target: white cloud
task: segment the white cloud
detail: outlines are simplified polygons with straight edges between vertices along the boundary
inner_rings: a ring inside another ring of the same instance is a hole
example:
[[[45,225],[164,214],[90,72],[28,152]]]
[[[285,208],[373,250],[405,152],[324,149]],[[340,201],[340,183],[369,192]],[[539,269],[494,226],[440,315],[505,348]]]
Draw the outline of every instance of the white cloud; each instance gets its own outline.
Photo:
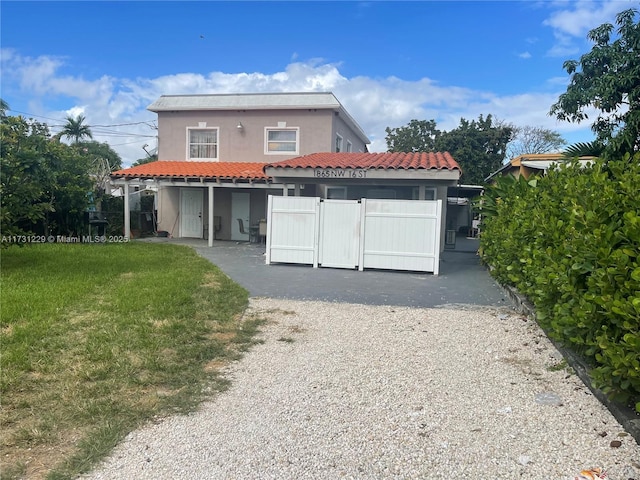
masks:
[[[523,52],[519,54],[518,53],[518,57],[524,59],[530,59],[532,56],[530,52],[526,51],[527,52]]]
[[[79,116],[84,115],[86,107],[84,106],[75,106],[65,111],[66,115],[75,118]]]
[[[586,40],[588,32],[592,29],[604,23],[610,23],[615,24],[615,18],[617,13],[632,6],[629,1],[611,0],[597,2],[587,1],[553,3],[552,7],[559,6],[542,24],[552,28],[556,43],[547,51],[547,56],[562,57],[574,56],[583,50],[582,46]],[[579,41],[579,48],[575,41]]]
[[[568,134],[576,131],[589,133],[589,125],[559,124],[547,113],[566,85],[557,85],[557,93],[523,93],[519,95],[501,96],[493,92],[473,90],[452,85],[442,85],[428,78],[409,81],[397,77],[375,78],[364,76],[348,78],[340,73],[340,64],[326,63],[319,59],[289,64],[281,71],[272,74],[211,72],[207,74],[183,73],[152,78],[118,78],[107,76],[91,79],[61,73],[64,65],[64,59],[43,56],[36,58],[22,57],[14,51],[2,51],[2,71],[11,66],[12,75],[3,77],[3,91],[20,92],[13,96],[24,100],[32,114],[59,119],[61,125],[68,114],[83,113],[89,125],[135,124],[93,128],[95,140],[108,142],[122,157],[126,166],[144,155],[142,145],[155,146],[154,114],[145,109],[162,94],[310,91],[332,91],[370,138],[372,151],[386,150],[385,129],[403,126],[413,119],[424,120],[435,119],[440,130],[450,130],[458,126],[461,118],[477,119],[479,115],[493,114],[498,119],[518,125],[540,126]],[[12,107],[11,98],[5,98]]]
[[[569,35],[573,37],[585,38],[588,31],[604,23],[608,22],[613,23],[617,13],[631,6],[628,1],[624,2],[618,0],[598,2],[582,1],[575,3],[565,3],[564,6],[570,6],[567,8],[555,11],[543,24],[551,27],[556,31]]]

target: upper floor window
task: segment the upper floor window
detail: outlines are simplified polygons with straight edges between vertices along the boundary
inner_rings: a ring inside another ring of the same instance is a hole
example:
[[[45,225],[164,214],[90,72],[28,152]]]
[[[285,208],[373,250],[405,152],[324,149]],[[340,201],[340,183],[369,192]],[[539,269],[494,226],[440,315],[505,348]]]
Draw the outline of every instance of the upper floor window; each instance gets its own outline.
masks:
[[[265,154],[297,154],[299,149],[299,128],[266,128],[266,137]]]
[[[187,128],[188,134],[188,160],[218,160],[218,128]]]
[[[347,139],[346,146],[346,152],[351,153],[352,151],[352,142],[348,140]]]
[[[342,146],[343,138],[338,133],[336,136],[335,149],[335,151],[338,153],[342,151]]]

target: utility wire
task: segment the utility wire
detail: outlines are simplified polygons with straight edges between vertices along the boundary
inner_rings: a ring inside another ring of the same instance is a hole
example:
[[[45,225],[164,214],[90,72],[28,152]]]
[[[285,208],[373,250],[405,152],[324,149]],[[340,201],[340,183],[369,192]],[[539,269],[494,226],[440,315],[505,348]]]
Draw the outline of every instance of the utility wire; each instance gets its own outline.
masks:
[[[157,126],[151,121],[142,121],[138,122],[124,123],[119,124],[101,125],[100,124],[94,125],[87,125],[87,127],[92,128],[99,128],[104,127],[104,128],[124,126],[141,125],[143,124],[148,126],[152,129],[157,129]],[[8,111],[30,116],[30,117],[41,118],[58,122],[62,122],[63,120],[43,116],[11,109],[8,110]],[[47,125],[51,128],[62,128],[67,124],[53,124],[51,125]]]

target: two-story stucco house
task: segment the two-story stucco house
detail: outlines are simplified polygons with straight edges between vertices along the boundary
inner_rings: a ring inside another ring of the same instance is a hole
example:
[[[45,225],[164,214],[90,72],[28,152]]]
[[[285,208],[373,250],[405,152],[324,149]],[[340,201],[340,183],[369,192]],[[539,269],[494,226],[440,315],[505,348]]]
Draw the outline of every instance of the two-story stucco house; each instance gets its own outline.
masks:
[[[147,108],[158,114],[158,161],[114,172],[111,181],[123,186],[127,192],[131,185],[153,184],[158,188],[157,205],[158,230],[166,231],[174,237],[208,238],[211,246],[214,239],[249,241],[249,229],[266,217],[268,195],[353,199],[365,198],[442,199],[446,205],[447,186],[457,184],[461,169],[448,153],[367,153],[369,138],[332,93],[277,93],[272,94],[231,94],[163,96]],[[130,235],[127,211],[125,207],[125,235]]]

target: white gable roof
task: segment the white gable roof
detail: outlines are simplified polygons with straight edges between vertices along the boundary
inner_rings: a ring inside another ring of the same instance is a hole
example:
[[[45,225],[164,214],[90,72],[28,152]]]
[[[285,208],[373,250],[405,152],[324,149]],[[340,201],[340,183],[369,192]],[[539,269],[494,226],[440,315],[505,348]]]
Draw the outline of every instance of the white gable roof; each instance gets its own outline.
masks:
[[[338,109],[342,107],[340,103],[332,93],[309,93],[272,93],[238,94],[180,95],[164,95],[149,106],[148,110],[155,112],[164,111],[189,110],[209,110],[246,109],[296,109],[321,108]]]

